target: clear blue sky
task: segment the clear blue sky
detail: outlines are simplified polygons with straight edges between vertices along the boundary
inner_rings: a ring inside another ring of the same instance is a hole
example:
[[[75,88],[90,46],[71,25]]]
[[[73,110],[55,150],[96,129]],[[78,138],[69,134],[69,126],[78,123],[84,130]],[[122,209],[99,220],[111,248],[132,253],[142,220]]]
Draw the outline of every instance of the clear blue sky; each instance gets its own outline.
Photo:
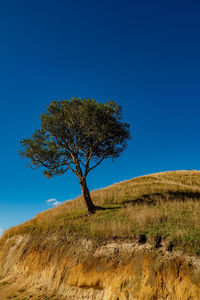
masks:
[[[44,177],[40,169],[33,171],[25,166],[25,162],[18,154],[20,140],[32,135],[33,131],[40,126],[40,114],[45,111],[47,104],[54,100],[69,98],[73,96],[90,97],[102,102],[112,99],[123,107],[124,120],[131,124],[132,139],[128,148],[119,159],[113,162],[107,161],[92,172],[88,179],[91,190],[140,175],[168,170],[189,169],[200,169],[200,6],[200,1],[116,1],[105,0],[101,1],[58,1],[37,1],[8,0],[0,2],[0,94],[1,108],[0,113],[1,147],[0,164],[1,168],[0,177],[1,194],[0,199],[0,228],[4,229],[29,219],[39,212],[48,208],[46,200],[53,198],[60,202],[73,198],[80,194],[78,182],[75,176],[69,173],[61,177],[55,177],[49,180]]]

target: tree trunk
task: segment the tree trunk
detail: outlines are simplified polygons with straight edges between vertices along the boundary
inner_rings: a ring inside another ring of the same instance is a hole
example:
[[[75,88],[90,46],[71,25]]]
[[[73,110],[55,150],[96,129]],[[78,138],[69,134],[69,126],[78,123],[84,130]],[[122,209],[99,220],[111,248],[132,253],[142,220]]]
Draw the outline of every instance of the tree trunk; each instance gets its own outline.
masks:
[[[88,210],[88,214],[94,214],[96,212],[96,208],[91,199],[90,193],[88,188],[87,186],[86,179],[81,178],[80,180],[81,190],[86,206]]]

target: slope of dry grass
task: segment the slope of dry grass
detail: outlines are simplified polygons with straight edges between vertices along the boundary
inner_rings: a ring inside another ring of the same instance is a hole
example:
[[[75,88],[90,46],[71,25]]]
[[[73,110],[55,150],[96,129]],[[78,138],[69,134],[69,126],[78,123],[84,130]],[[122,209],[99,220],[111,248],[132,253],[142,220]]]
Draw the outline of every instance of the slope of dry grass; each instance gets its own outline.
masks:
[[[94,215],[87,217],[85,208],[81,197],[69,202],[66,202],[60,206],[41,213],[31,220],[21,225],[12,228],[4,233],[2,240],[8,236],[27,233],[32,235],[34,239],[45,237],[51,234],[56,234],[63,238],[63,236],[80,237],[91,238],[100,241],[111,238],[131,238],[143,234],[150,240],[159,237],[166,239],[171,242],[175,248],[179,248],[197,253],[200,253],[200,171],[169,171],[171,172],[158,173],[136,178],[116,184],[103,189],[92,192],[92,198],[95,203],[108,209],[99,211]]]

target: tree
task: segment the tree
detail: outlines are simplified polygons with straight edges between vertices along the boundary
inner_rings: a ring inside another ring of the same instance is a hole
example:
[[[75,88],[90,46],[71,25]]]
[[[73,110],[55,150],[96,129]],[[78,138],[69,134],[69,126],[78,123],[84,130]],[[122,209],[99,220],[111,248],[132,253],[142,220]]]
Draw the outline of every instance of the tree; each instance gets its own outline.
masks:
[[[44,167],[43,174],[49,178],[55,175],[63,175],[67,170],[71,170],[78,177],[83,197],[87,207],[89,214],[94,213],[97,208],[92,202],[86,179],[89,172],[102,163],[104,159],[110,158],[114,159],[120,156],[121,152],[126,148],[127,140],[130,139],[129,125],[122,122],[121,107],[111,100],[105,104],[99,103],[92,99],[73,98],[69,100],[54,101],[47,106],[47,111],[41,115],[41,128],[37,130],[33,133],[32,138],[26,138],[21,141],[22,149],[19,153],[23,158],[27,158],[31,167],[35,168]]]

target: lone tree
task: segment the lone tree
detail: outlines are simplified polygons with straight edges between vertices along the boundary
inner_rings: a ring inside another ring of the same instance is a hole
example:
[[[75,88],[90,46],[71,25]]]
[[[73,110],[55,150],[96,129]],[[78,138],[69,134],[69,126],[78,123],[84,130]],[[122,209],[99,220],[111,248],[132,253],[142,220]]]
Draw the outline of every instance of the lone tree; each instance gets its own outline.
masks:
[[[41,115],[41,128],[37,130],[33,133],[32,138],[26,138],[21,141],[22,149],[19,153],[24,158],[28,158],[29,164],[32,168],[44,167],[43,174],[49,178],[55,175],[62,175],[69,169],[78,177],[83,197],[89,214],[95,213],[97,208],[93,203],[88,189],[86,180],[88,173],[100,164],[104,159],[111,158],[113,159],[119,157],[121,153],[126,147],[126,141],[130,138],[129,125],[122,122],[121,111],[121,107],[111,100],[105,104],[99,103],[92,99],[73,98],[69,100],[54,101],[47,106],[47,111]]]

